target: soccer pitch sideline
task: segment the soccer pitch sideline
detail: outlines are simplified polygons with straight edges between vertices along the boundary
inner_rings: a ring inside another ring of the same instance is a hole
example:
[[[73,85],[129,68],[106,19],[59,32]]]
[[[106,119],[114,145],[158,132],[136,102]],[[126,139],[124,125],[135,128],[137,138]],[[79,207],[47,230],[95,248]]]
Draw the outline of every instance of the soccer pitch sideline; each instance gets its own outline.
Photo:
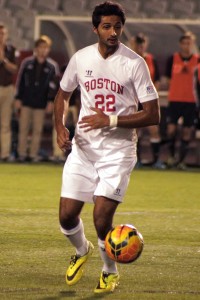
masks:
[[[123,204],[119,206],[114,221],[115,225],[125,223],[134,224],[143,235],[145,244],[141,257],[134,263],[127,265],[118,264],[118,268],[121,276],[120,285],[113,294],[101,295],[94,295],[93,290],[99,279],[102,264],[98,253],[97,240],[92,219],[92,205],[85,206],[82,216],[85,226],[86,235],[95,245],[94,253],[85,268],[85,275],[77,285],[69,287],[65,284],[65,270],[74,251],[59,230],[58,217],[58,208],[62,170],[62,166],[47,165],[43,164],[35,165],[0,164],[0,272],[1,276],[0,285],[0,299],[39,299],[43,300],[84,299],[146,300],[150,299],[167,300],[177,299],[181,300],[200,299],[200,197],[199,193],[200,173],[196,172],[187,172],[140,170],[133,171],[128,191]]]

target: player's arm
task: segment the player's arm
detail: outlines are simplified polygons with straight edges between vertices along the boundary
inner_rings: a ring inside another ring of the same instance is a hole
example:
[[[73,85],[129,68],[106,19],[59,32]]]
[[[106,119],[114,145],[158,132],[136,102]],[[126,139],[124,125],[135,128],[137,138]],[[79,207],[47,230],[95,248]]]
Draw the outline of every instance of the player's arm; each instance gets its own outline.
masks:
[[[148,126],[155,125],[159,124],[160,118],[160,111],[158,99],[155,99],[142,103],[142,110],[130,115],[121,116],[111,115],[109,116],[105,114],[99,109],[95,108],[91,108],[91,110],[95,112],[96,114],[85,116],[82,119],[79,123],[80,128],[84,128],[86,132],[91,130],[110,126],[111,127],[135,128],[136,128]]]
[[[166,82],[168,86],[169,87],[172,74],[173,60],[173,56],[170,56],[167,61],[165,75]]]
[[[137,128],[160,124],[159,123],[160,121],[160,111],[158,99],[153,100],[142,103],[142,110],[139,111],[131,115],[125,116],[118,116],[117,121],[117,125],[118,127],[131,128]],[[110,116],[109,119],[110,121]]]
[[[10,59],[4,58],[3,63],[5,67],[6,70],[13,74],[15,74],[17,71],[17,65],[14,63],[10,61],[8,60]]]
[[[198,74],[198,68],[196,68],[194,72],[193,82],[193,86],[194,94],[197,106],[200,107],[200,83],[198,77],[199,77]]]
[[[160,87],[160,74],[157,61],[154,59],[153,60],[155,70],[154,83],[154,85],[157,91],[159,91]]]
[[[15,64],[14,59],[14,58],[13,56],[13,61],[11,61],[12,59],[10,61],[5,55],[5,53],[4,48],[0,48],[0,63],[2,63],[7,71],[11,73],[12,74],[16,73],[17,71],[17,64]]]
[[[65,126],[64,122],[65,116],[66,112],[67,113],[69,101],[71,94],[71,92],[67,92],[63,91],[61,88],[59,89],[54,101],[54,109],[55,123],[55,127],[57,134],[57,142],[60,149],[64,151],[70,148],[71,146],[71,142],[69,139],[69,132]]]

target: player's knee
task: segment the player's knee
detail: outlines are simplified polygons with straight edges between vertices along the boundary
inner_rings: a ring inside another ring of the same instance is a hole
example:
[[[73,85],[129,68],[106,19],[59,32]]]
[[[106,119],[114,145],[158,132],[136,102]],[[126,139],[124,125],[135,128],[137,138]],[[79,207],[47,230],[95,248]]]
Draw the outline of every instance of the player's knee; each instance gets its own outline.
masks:
[[[65,229],[70,229],[76,226],[77,225],[79,221],[78,217],[76,217],[69,212],[65,211],[64,209],[60,209],[59,218],[60,223],[61,227],[63,227]]]
[[[110,229],[111,229],[112,225],[109,220],[105,220],[107,219],[101,216],[96,216],[94,219],[94,223],[97,233],[98,237],[102,240],[104,240],[106,236],[106,235]]]

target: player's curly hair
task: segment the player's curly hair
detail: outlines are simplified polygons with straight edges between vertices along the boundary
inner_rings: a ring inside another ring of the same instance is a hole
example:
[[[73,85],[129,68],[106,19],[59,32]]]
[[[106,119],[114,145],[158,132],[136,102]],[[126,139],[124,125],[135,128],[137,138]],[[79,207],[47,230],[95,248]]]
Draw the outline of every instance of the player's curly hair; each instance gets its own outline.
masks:
[[[114,15],[119,16],[121,19],[122,24],[124,25],[126,19],[124,10],[120,4],[109,1],[105,1],[104,3],[99,4],[95,6],[92,16],[92,22],[94,27],[97,28],[101,21],[101,17],[103,16],[107,16]]]

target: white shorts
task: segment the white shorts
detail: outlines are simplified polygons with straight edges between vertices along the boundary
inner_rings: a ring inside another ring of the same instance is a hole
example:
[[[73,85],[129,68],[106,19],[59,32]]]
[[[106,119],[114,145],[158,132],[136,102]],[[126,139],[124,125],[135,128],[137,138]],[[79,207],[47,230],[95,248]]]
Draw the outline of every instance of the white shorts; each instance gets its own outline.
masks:
[[[112,161],[96,161],[96,162],[88,160],[87,156],[80,149],[76,147],[76,150],[70,153],[64,166],[62,182],[61,197],[63,197],[78,200],[85,202],[94,202],[96,196],[103,196],[117,201],[122,202],[124,196],[130,179],[130,175],[135,165],[136,161],[136,156],[134,157],[116,159]]]

